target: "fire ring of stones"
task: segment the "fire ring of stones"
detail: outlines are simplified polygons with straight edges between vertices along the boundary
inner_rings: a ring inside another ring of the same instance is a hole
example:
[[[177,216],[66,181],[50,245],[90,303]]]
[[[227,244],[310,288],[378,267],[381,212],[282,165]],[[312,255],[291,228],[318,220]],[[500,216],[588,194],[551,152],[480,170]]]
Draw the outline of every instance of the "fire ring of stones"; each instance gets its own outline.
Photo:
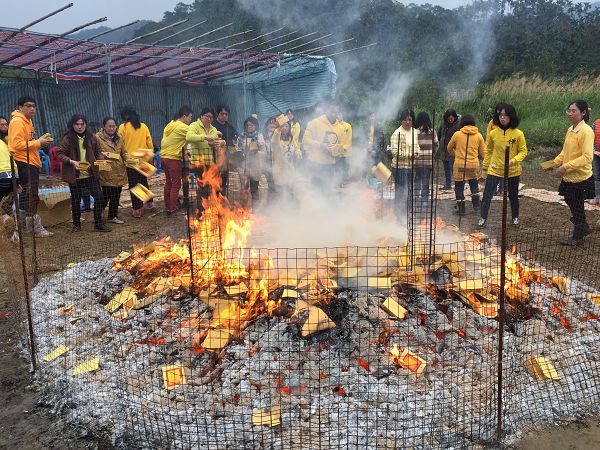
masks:
[[[496,428],[496,398],[498,322],[484,303],[494,292],[482,289],[475,278],[472,289],[457,279],[458,271],[476,263],[452,254],[449,261],[442,258],[425,284],[424,271],[404,268],[402,250],[357,248],[334,258],[316,250],[313,267],[307,251],[287,260],[269,258],[269,268],[262,264],[266,255],[258,252],[244,259],[238,279],[226,286],[209,284],[192,298],[189,275],[139,274],[146,261],[168,261],[168,268],[190,263],[176,243],[158,242],[116,258],[82,262],[42,281],[31,291],[38,353],[46,357],[37,374],[46,403],[72,423],[94,433],[109,435],[115,445],[223,448],[327,448],[464,447],[493,439]],[[517,255],[512,260],[512,311],[523,320],[508,320],[505,336],[505,430],[514,436],[526,426],[544,425],[598,411],[600,333],[598,296],[580,282],[560,277],[547,278],[542,268],[531,269]],[[480,278],[495,276],[479,268]]]

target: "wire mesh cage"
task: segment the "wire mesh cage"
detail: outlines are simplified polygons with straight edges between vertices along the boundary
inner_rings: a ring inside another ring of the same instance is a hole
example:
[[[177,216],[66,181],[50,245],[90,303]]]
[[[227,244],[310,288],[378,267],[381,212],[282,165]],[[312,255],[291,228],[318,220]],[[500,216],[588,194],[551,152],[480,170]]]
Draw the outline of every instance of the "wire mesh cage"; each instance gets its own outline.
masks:
[[[125,214],[133,200],[127,188],[121,198],[121,216],[127,224],[110,223],[111,233],[90,233],[95,221],[83,205],[83,233],[72,233],[69,220],[52,228],[56,236],[44,240],[22,230],[19,247],[3,239],[11,296],[22,298],[23,313],[14,317],[33,340],[24,340],[46,401],[72,423],[127,447],[219,448],[463,448],[500,442],[526,430],[598,412],[598,352],[600,305],[597,266],[579,261],[594,261],[597,246],[561,247],[554,244],[560,232],[530,231],[504,233],[501,240],[480,232],[463,233],[459,226],[446,224],[437,214],[437,174],[432,160],[428,181],[415,189],[414,177],[408,178],[407,239],[386,238],[371,246],[272,248],[246,245],[253,218],[242,203],[252,201],[242,178],[234,169],[230,173],[226,199],[216,181],[219,171],[183,173],[183,214],[166,214],[161,208],[163,175],[154,176],[148,187],[154,199],[137,218]],[[385,196],[395,191],[394,178],[379,185],[382,217],[393,207]],[[259,183],[259,201],[269,195],[263,178]]]

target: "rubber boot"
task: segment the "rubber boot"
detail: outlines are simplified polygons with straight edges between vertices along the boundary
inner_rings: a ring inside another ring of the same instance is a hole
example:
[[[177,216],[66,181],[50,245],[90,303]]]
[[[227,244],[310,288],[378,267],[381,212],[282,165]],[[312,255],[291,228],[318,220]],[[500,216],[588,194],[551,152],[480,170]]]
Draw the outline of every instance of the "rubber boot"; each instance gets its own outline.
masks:
[[[33,217],[33,230],[35,234],[36,237],[49,237],[53,236],[54,233],[51,232],[45,229],[42,224],[40,215],[36,213]]]
[[[465,216],[466,209],[464,200],[458,200],[457,203],[457,212],[459,216]]]
[[[472,197],[472,202],[474,211],[476,211],[476,212],[480,210],[480,198],[479,194],[473,194]]]

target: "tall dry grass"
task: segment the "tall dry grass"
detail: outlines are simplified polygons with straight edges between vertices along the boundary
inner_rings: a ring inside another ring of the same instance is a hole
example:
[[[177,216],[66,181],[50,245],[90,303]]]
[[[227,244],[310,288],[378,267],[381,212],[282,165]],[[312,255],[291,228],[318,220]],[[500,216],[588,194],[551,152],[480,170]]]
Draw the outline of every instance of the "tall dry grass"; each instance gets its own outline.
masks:
[[[592,109],[591,119],[600,117],[600,77],[582,76],[571,80],[563,79],[554,79],[546,80],[536,75],[530,76],[520,74],[488,84],[479,86],[474,96],[457,104],[455,109],[463,114],[467,113],[475,115],[478,120],[478,125],[484,132],[487,123],[491,117],[494,106],[501,101],[513,104],[517,111],[521,122],[519,128],[524,132],[530,148],[543,147],[561,147],[565,133],[570,124],[567,120],[566,111],[568,104],[574,100],[582,99],[587,101]]]

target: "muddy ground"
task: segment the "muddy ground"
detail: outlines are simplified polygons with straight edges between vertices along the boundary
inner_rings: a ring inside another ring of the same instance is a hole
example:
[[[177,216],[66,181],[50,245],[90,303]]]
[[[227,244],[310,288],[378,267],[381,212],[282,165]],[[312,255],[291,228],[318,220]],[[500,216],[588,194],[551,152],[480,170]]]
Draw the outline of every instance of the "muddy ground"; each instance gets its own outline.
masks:
[[[17,304],[16,293],[23,292],[23,286],[8,284],[7,273],[21,270],[15,253],[3,252],[0,277],[0,402],[0,449],[24,448],[29,449],[85,449],[110,448],[110,444],[100,437],[88,435],[86,431],[73,428],[63,423],[60,418],[51,414],[49,406],[41,404],[38,391],[31,382],[29,365],[20,357],[16,344],[27,330],[22,326],[23,308]],[[106,234],[92,232],[91,215],[86,214],[82,234],[72,235],[68,223],[54,227],[55,237],[38,242],[40,254],[48,255],[38,261],[40,276],[62,269],[70,262],[116,254],[136,242],[152,239],[155,235],[167,234],[183,236],[182,218],[167,218],[158,211],[152,212],[146,211],[143,220],[136,220],[130,217],[128,208],[124,208],[122,214],[125,225],[111,225],[114,232]],[[564,265],[565,270],[591,282],[598,283],[600,278],[593,269],[600,267],[596,260],[600,249],[600,229],[596,228],[583,249],[565,249],[558,246],[558,241],[566,236],[570,228],[568,209],[564,206],[546,203],[530,198],[521,198],[521,230],[509,229],[509,241],[521,241],[546,263],[555,268]],[[579,449],[600,448],[600,419],[591,418],[587,421],[539,431],[526,436],[515,443],[513,447],[527,449]],[[531,163],[521,181],[529,187],[557,190],[558,181],[537,170],[537,166]],[[494,201],[486,234],[499,235],[500,203]],[[440,201],[439,214],[450,222],[457,222],[452,200]],[[461,222],[461,230],[474,231],[478,216],[470,210]],[[600,218],[600,210],[588,213],[590,224],[594,226]]]

